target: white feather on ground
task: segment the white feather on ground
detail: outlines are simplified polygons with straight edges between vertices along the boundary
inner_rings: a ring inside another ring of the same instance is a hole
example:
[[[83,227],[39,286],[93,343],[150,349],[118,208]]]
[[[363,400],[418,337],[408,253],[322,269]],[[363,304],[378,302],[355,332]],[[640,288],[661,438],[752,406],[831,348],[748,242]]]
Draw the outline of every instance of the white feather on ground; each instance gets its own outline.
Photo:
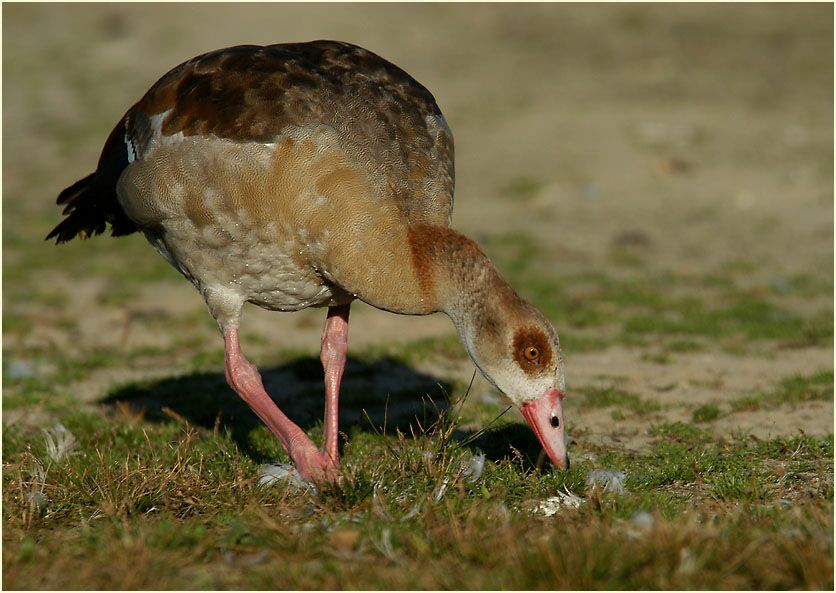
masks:
[[[564,486],[564,492],[558,491],[556,496],[550,497],[541,501],[530,511],[535,514],[541,514],[547,517],[553,516],[566,509],[577,509],[584,502],[583,498],[579,497],[571,492]]]
[[[259,469],[259,476],[258,485],[262,487],[267,487],[282,481],[286,482],[300,490],[304,490],[314,496],[318,496],[318,491],[313,484],[302,479],[298,471],[294,466],[287,464],[276,463],[262,465]]]
[[[52,428],[42,429],[45,441],[47,455],[54,463],[58,463],[70,454],[74,448],[77,442],[75,437],[62,423],[56,423]]]
[[[586,481],[587,487],[591,489],[597,486],[605,492],[617,494],[623,494],[625,490],[624,481],[627,476],[625,472],[619,471],[600,469],[595,469],[588,473]]]

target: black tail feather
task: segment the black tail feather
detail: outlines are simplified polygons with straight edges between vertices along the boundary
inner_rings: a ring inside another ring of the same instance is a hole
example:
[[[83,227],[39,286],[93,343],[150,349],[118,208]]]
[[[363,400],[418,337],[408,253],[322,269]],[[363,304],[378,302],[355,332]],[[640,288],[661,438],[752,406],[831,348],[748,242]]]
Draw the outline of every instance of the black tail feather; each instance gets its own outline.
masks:
[[[93,173],[71,185],[60,193],[56,202],[60,205],[65,205],[63,212],[65,219],[53,229],[47,236],[47,240],[55,238],[57,243],[61,243],[71,240],[77,236],[84,238],[103,233],[106,227],[105,213],[98,206],[95,199],[94,182],[97,174]]]
[[[102,193],[97,187],[97,173],[92,173],[63,190],[59,195],[56,202],[59,205],[65,205],[63,212],[65,218],[47,235],[46,240],[55,239],[58,244],[68,241],[76,237],[84,239],[95,235],[102,234],[110,223],[112,236],[126,235],[135,231],[136,227],[124,214],[118,204],[112,204],[113,200],[103,202],[100,198]]]

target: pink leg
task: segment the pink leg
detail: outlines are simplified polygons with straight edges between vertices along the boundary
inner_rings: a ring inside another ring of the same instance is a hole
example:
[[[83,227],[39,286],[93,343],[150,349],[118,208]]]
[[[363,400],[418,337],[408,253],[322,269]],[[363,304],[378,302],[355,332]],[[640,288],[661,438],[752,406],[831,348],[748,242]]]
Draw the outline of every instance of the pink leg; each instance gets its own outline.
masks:
[[[262,420],[278,438],[304,479],[335,479],[337,475],[337,466],[318,450],[308,436],[279,409],[265,391],[259,372],[241,353],[237,327],[231,326],[225,329],[225,370],[228,383]]]
[[[325,434],[323,452],[334,464],[338,466],[338,402],[340,385],[345,366],[348,348],[348,321],[350,309],[350,304],[329,308],[328,314],[322,338],[321,359],[325,374],[326,400],[324,424]]]

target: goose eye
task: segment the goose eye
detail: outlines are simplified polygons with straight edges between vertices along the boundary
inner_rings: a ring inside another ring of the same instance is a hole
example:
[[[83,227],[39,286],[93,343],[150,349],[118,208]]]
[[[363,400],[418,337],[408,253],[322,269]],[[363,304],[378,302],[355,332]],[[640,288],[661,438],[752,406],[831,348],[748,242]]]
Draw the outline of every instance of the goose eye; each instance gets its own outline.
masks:
[[[524,358],[528,361],[534,363],[538,362],[540,357],[540,352],[538,348],[534,346],[527,346],[523,351]]]
[[[518,330],[514,336],[512,346],[509,352],[517,366],[524,372],[530,375],[537,375],[550,367],[554,356],[549,336],[542,330],[536,327],[526,327]]]

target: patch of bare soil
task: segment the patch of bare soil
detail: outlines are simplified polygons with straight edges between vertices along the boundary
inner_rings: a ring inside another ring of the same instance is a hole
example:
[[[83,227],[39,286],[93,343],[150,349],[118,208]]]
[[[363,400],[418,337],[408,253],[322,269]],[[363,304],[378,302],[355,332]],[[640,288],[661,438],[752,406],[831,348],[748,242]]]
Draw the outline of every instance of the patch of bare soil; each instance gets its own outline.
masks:
[[[784,378],[798,374],[806,375],[833,368],[833,350],[829,348],[776,349],[767,355],[737,356],[718,351],[675,354],[667,365],[642,360],[640,352],[618,347],[604,351],[570,356],[567,361],[570,396],[566,401],[567,422],[586,432],[588,438],[597,442],[616,442],[628,449],[640,449],[651,440],[648,431],[653,424],[678,421],[691,422],[693,410],[702,404],[716,404],[724,414],[715,420],[699,424],[700,428],[720,437],[730,437],[736,433],[751,434],[760,438],[797,435],[801,432],[820,435],[833,432],[833,401],[815,401],[782,406],[769,410],[748,410],[730,411],[728,403],[743,397],[771,391]],[[572,410],[571,385],[613,386],[661,405],[661,410],[641,416],[619,408]],[[624,416],[617,420],[613,418],[614,410]]]

